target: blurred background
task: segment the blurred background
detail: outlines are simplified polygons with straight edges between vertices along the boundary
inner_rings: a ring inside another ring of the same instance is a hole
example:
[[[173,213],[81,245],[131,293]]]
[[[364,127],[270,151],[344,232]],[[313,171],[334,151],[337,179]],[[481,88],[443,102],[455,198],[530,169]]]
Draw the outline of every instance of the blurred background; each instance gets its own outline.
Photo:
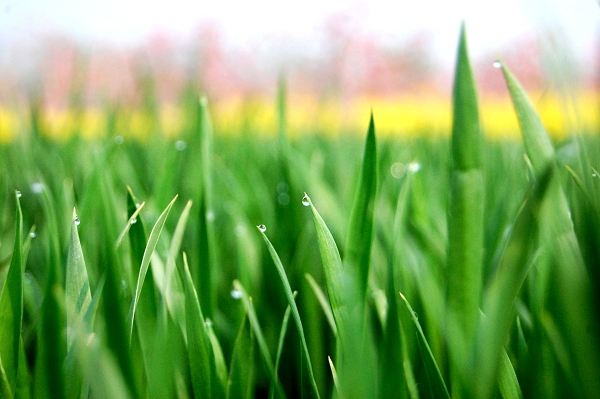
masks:
[[[531,94],[549,131],[558,137],[578,125],[597,126],[600,47],[600,8],[595,0],[509,0],[501,2],[468,0],[407,2],[334,0],[293,2],[268,0],[203,2],[184,0],[158,1],[118,0],[18,0],[0,2],[0,140],[8,141],[22,129],[23,115],[34,105],[44,121],[46,134],[63,138],[75,130],[89,139],[105,133],[107,109],[128,110],[130,117],[121,128],[123,135],[146,136],[144,117],[148,110],[160,117],[160,131],[174,136],[183,122],[182,99],[191,93],[204,92],[209,98],[217,132],[233,134],[249,126],[259,132],[274,131],[277,82],[282,76],[288,88],[290,134],[318,132],[334,135],[365,127],[369,111],[373,108],[380,134],[409,134],[426,131],[430,134],[446,134],[450,123],[450,97],[455,51],[460,23],[466,21],[471,55],[484,110],[482,117],[487,135],[506,135],[516,130],[516,124],[500,72],[491,65],[496,58],[503,59]],[[72,129],[74,110],[81,128]],[[576,102],[578,107],[572,107],[564,102]],[[570,107],[579,110],[573,117]]]

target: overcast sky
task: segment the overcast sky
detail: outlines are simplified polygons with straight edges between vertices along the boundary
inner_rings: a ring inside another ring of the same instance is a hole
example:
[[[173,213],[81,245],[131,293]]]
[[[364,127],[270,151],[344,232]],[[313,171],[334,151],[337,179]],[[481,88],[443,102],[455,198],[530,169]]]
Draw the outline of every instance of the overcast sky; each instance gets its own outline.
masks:
[[[304,43],[308,48],[315,43],[327,17],[333,14],[345,12],[353,16],[358,29],[390,41],[401,41],[417,33],[429,32],[433,40],[433,51],[442,59],[453,58],[460,22],[466,20],[471,52],[477,55],[500,47],[524,34],[535,35],[549,28],[559,32],[569,47],[583,58],[591,53],[596,37],[600,36],[600,7],[596,0],[426,0],[422,1],[390,0],[356,1],[328,0],[305,0],[301,1],[271,0],[234,1],[226,0],[10,0],[0,2],[0,44],[15,37],[28,37],[34,41],[42,32],[57,31],[71,35],[82,41],[109,42],[118,46],[127,46],[141,41],[154,31],[169,32],[176,37],[185,38],[202,23],[210,21],[219,25],[227,44],[241,46],[267,38],[282,37],[293,39],[294,43]]]

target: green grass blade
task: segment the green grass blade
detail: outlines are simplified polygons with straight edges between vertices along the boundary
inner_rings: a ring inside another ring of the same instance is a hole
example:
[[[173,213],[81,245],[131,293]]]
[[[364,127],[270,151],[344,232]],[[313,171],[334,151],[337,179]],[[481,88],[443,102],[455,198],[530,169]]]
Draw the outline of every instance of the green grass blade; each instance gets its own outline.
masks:
[[[415,332],[417,337],[417,341],[419,346],[427,377],[429,388],[433,398],[451,398],[438,366],[429,346],[429,345],[414,311],[402,293],[400,293],[401,303],[404,308],[403,312],[405,316],[403,318],[404,324],[406,327],[406,331]],[[412,327],[407,326],[411,323]]]
[[[509,357],[504,349],[501,356],[498,381],[500,393],[503,399],[522,399],[523,397],[516,374]]]
[[[334,381],[334,386],[337,392],[339,393],[339,381],[336,369],[334,364],[330,357],[328,355],[328,364],[329,364],[332,375],[333,383]]]
[[[4,392],[14,393],[17,385],[19,358],[19,348],[21,340],[21,333],[23,317],[23,255],[23,218],[19,198],[19,194],[16,194],[16,216],[15,239],[13,252],[7,276],[0,297],[0,364],[2,368],[3,377],[0,383],[4,386],[0,389]]]
[[[212,351],[215,361],[215,378],[213,380],[218,390],[216,396],[225,397],[228,380],[228,373],[227,366],[221,345],[214,331],[213,325],[211,320],[207,318],[207,327],[211,344]]]
[[[484,186],[482,168],[483,141],[480,129],[476,89],[468,54],[465,28],[463,23],[460,37],[454,83],[453,103],[451,187],[448,212],[448,264],[446,272],[447,280],[447,295],[449,316],[456,319],[460,326],[464,336],[454,338],[459,341],[472,341],[477,322],[481,296],[484,228],[483,218],[484,202]]]
[[[74,331],[78,325],[82,322],[85,315],[91,302],[91,295],[89,282],[83,254],[79,237],[77,224],[73,223],[71,227],[71,233],[67,258],[66,271],[66,287],[65,294],[67,317],[67,328]],[[77,217],[76,210],[73,208],[73,220]],[[68,337],[68,347],[71,347],[72,339]]]
[[[200,302],[207,318],[212,318],[216,298],[215,283],[215,271],[218,264],[215,239],[214,212],[212,165],[213,129],[208,107],[208,100],[204,97],[200,97],[200,145],[201,189],[199,205],[200,210],[199,219],[199,266],[193,275],[200,297]]]
[[[214,397],[216,387],[213,387],[215,372],[216,374],[215,362],[211,347],[211,343],[209,334],[198,297],[189,270],[186,257],[184,255],[184,275],[185,297],[186,325],[188,348],[188,355],[190,366],[193,390],[196,397]]]
[[[274,369],[276,374],[278,375],[278,372],[286,336],[288,328],[289,321],[291,314],[291,307],[288,305],[284,314],[282,325],[280,331],[277,349]],[[269,398],[272,399],[274,398],[274,386],[271,386],[269,393]],[[298,291],[294,291],[294,299],[296,296]]]
[[[31,398],[30,380],[29,371],[29,367],[27,361],[24,344],[22,338],[20,344],[19,356],[19,360],[17,381],[17,385],[15,393],[15,399],[27,399]]]
[[[341,283],[344,279],[344,272],[339,251],[331,233],[309,197],[305,193],[304,201],[308,201],[313,215],[322,262],[326,285],[328,295],[338,332],[343,335],[343,331],[340,331],[340,327],[343,323],[342,308],[344,304],[344,296],[342,289]]]
[[[280,398],[286,398],[285,394],[277,377],[268,346],[261,328],[252,302],[252,298],[248,296],[244,288],[239,281],[235,280],[234,279],[233,284],[235,290],[241,293],[242,302],[247,313],[248,318],[259,348],[263,362],[271,379],[271,384],[275,385],[276,396]]]
[[[555,160],[555,151],[540,118],[534,108],[524,90],[515,77],[505,65],[501,63],[504,76],[523,137],[525,147],[527,155],[536,174],[539,175]]]
[[[363,298],[367,289],[373,232],[373,219],[377,188],[377,148],[373,115],[371,112],[368,131],[364,149],[363,161],[361,167],[358,187],[356,191],[348,229],[345,251],[344,262],[347,272],[357,276],[359,292]]]
[[[305,277],[309,283],[326,317],[332,331],[335,337],[337,337],[337,329],[331,307],[328,300],[326,296],[319,285],[309,273],[305,273]]]
[[[292,313],[301,342],[304,357],[305,357],[307,369],[308,369],[309,379],[315,395],[318,399],[320,397],[317,385],[315,380],[309,352],[299,312],[284,268],[278,255],[275,249],[268,238],[263,231],[259,228],[260,231],[271,255],[281,280],[288,303],[292,310]]]
[[[144,202],[140,204],[139,205],[132,214],[130,214],[125,226],[119,235],[119,236],[116,243],[115,244],[115,248],[119,248],[124,238],[130,230],[131,226],[137,223],[138,216],[145,204],[145,202]]]
[[[478,375],[476,396],[483,398],[488,397],[496,380],[495,375],[508,331],[514,319],[514,303],[525,278],[532,264],[531,258],[535,248],[534,243],[538,233],[538,216],[553,174],[553,168],[548,168],[546,172],[535,185],[516,218],[506,245],[500,259],[500,263],[493,279],[485,294],[483,304],[483,311],[486,317],[482,319],[478,333],[477,348],[476,352],[478,356],[473,366],[473,372],[477,371]]]
[[[234,345],[227,389],[227,399],[249,399],[254,397],[254,341],[250,324],[247,320],[247,317],[244,317]]]
[[[150,234],[148,242],[144,254],[140,268],[136,288],[135,294],[130,307],[128,320],[129,324],[129,334],[130,340],[133,329],[135,314],[138,303],[150,262],[153,253],[161,233],[170,210],[177,198],[177,196],[175,196],[158,218]]]

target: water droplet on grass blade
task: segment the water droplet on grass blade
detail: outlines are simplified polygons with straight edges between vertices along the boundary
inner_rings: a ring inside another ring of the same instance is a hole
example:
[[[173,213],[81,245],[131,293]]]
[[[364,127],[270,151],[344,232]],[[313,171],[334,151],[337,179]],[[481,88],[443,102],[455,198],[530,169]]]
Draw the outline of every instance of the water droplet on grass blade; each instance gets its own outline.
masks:
[[[16,191],[16,196],[17,198],[21,198],[22,195],[20,191]]]
[[[417,162],[411,162],[408,167],[408,170],[412,173],[416,173],[420,171],[421,169],[421,164]]]
[[[238,300],[242,298],[242,292],[240,290],[234,289],[230,292],[232,298]]]
[[[134,218],[130,220],[130,224],[132,225],[136,223],[137,223],[137,218]]]
[[[414,318],[417,319],[418,319],[418,315],[416,311],[413,311]]]
[[[391,165],[391,173],[394,178],[399,179],[403,177],[406,171],[406,166],[399,162],[397,162]]]
[[[76,226],[80,225],[80,221],[78,217],[79,216],[75,216],[74,220],[73,221]]]
[[[267,229],[267,227],[263,224],[258,225],[257,227],[260,231],[264,233]]]
[[[498,69],[502,67],[502,64],[500,60],[496,59],[493,63],[493,67]]]
[[[208,210],[206,213],[206,218],[207,222],[213,222],[215,219],[215,214],[213,210]]]
[[[208,319],[206,319],[205,323],[206,327],[212,327],[213,325],[213,324],[212,320]]]
[[[31,185],[31,189],[34,194],[40,194],[42,193],[44,188],[44,184],[40,182],[36,182]]]
[[[308,206],[310,205],[309,197],[305,194],[303,198],[302,199],[302,205],[307,207]]]
[[[28,235],[32,238],[35,238],[36,237],[36,233],[34,232],[32,232]]]
[[[181,151],[185,150],[187,146],[186,142],[182,140],[180,140],[176,142],[175,145],[176,150]]]

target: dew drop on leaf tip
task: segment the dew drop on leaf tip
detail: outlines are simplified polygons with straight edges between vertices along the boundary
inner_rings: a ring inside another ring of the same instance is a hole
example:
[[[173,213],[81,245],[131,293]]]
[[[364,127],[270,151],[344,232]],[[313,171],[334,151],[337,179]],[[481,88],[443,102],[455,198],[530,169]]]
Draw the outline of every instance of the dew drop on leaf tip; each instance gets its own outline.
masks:
[[[233,289],[230,294],[232,298],[238,300],[242,298],[242,293],[241,291],[237,289]]]
[[[131,225],[137,223],[137,218],[134,218],[130,220],[130,223]]]
[[[213,326],[213,324],[212,320],[208,319],[206,319],[205,322],[206,327],[210,327],[209,328]]]
[[[34,232],[32,232],[28,235],[32,238],[35,238],[36,237],[36,233]]]
[[[74,221],[73,221],[75,225],[78,225],[76,226],[80,225],[80,221],[78,216],[75,216]]]
[[[16,191],[16,196],[17,198],[21,198],[22,195],[20,191]]]
[[[302,205],[307,207],[308,205],[309,207],[310,203],[308,196],[307,197],[306,193],[302,199]]]
[[[500,60],[496,59],[493,63],[493,67],[498,69],[502,67],[502,62]]]
[[[267,229],[265,225],[263,224],[258,225],[257,227],[260,231],[264,233]]]

